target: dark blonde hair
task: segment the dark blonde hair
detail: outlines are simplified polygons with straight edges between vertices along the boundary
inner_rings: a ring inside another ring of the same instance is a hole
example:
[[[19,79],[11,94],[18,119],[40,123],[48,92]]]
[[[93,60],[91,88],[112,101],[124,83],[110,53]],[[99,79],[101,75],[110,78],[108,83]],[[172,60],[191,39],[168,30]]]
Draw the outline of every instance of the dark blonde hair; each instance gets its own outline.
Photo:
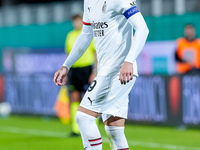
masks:
[[[72,17],[73,21],[77,19],[82,19],[82,15],[81,14],[77,14]]]

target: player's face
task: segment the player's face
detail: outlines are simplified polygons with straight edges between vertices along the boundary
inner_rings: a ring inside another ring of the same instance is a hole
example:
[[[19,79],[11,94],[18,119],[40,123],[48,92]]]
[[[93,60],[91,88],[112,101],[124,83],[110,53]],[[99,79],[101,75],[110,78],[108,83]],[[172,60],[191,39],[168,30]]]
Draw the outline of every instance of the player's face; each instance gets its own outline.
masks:
[[[74,27],[76,30],[81,30],[82,28],[83,22],[81,18],[77,18],[73,21]]]
[[[185,37],[189,40],[193,40],[195,37],[195,29],[192,27],[186,27],[185,30]]]

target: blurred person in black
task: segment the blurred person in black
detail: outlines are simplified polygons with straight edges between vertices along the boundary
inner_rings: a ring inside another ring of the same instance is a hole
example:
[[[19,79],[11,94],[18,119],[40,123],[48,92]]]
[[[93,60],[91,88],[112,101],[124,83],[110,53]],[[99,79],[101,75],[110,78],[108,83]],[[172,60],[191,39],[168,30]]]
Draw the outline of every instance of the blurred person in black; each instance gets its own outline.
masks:
[[[193,73],[200,72],[200,39],[196,38],[196,32],[195,27],[191,24],[189,24],[185,26],[184,31],[184,37],[179,38],[177,41],[177,49],[175,55],[176,60],[177,64],[176,69],[179,74],[189,73]]]

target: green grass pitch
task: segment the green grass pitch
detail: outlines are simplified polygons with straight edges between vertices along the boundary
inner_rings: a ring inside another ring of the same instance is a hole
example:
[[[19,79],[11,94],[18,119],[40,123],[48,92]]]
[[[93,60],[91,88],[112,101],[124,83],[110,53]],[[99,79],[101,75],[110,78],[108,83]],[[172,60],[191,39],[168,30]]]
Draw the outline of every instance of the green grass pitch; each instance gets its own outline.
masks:
[[[80,137],[69,137],[70,129],[70,125],[64,125],[60,123],[58,119],[53,119],[37,117],[12,116],[7,119],[0,118],[0,150],[83,150],[82,142]],[[136,125],[127,124],[125,130],[129,145],[130,145],[130,150],[200,150],[200,130],[191,129],[185,130],[178,130],[174,128],[168,127],[160,127]],[[101,134],[103,138],[103,150],[109,150],[109,142],[104,129],[103,123],[100,123],[99,127]]]

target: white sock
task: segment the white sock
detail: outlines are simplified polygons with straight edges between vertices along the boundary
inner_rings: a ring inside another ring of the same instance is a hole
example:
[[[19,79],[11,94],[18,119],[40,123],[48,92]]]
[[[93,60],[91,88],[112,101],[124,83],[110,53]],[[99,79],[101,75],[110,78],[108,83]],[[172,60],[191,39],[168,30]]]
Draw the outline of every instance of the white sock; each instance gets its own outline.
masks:
[[[105,125],[105,128],[106,132],[110,139],[112,144],[110,145],[113,147],[110,147],[114,150],[129,150],[129,148],[124,132],[124,127],[109,126]]]
[[[78,124],[82,139],[84,147],[85,150],[102,150],[102,141],[100,133],[96,124],[96,118],[92,116],[79,111],[77,111],[76,116],[76,120],[77,124]]]

